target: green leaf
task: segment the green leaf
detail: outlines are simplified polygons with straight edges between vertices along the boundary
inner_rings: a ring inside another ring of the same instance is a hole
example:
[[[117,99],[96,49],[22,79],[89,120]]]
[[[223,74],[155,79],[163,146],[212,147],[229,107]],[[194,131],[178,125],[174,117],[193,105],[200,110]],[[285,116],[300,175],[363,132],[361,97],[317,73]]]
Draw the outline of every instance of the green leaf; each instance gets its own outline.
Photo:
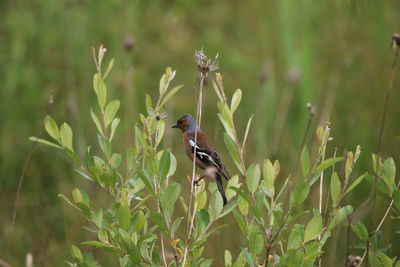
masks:
[[[163,209],[167,218],[171,218],[174,208],[175,203],[179,197],[180,196],[181,188],[180,184],[179,184],[175,182],[171,182],[163,192],[162,191],[161,197],[161,201]]]
[[[220,215],[219,214],[219,218],[221,218],[229,213],[234,209],[236,208],[239,203],[239,201],[240,200],[236,199],[230,202],[225,206],[224,206],[222,211]]]
[[[161,102],[160,107],[160,108],[164,106],[179,90],[183,87],[183,85],[179,85],[175,87],[170,90],[166,95]]]
[[[247,124],[243,140],[242,144],[242,148],[244,148],[245,147],[249,132],[252,121],[254,117],[254,113],[249,119],[247,123]]]
[[[368,239],[368,231],[363,222],[361,221],[358,222],[354,224],[351,224],[350,226],[352,230],[357,236],[361,241],[366,242]]]
[[[157,195],[155,194],[153,181],[151,175],[148,170],[142,170],[144,171],[140,171],[139,174],[140,179],[141,179],[149,192],[150,193],[154,196],[153,197],[157,198]]]
[[[109,239],[108,236],[107,231],[104,229],[100,229],[102,230],[99,230],[97,234],[98,234],[98,239],[102,242],[103,242],[107,243]]]
[[[233,263],[232,267],[241,267],[245,266],[246,260],[246,258],[243,252],[240,252],[235,262]]]
[[[128,230],[130,226],[131,222],[131,218],[130,211],[129,207],[125,206],[120,206],[118,210],[118,220],[119,224],[124,230]]]
[[[120,154],[114,153],[111,157],[109,161],[111,167],[115,170],[117,170],[122,160],[122,156]]]
[[[219,217],[223,209],[223,200],[219,192],[217,190],[212,193],[209,206],[209,211],[211,216],[211,220],[213,221]]]
[[[294,227],[293,227],[288,239],[287,250],[292,249],[298,249],[302,245],[304,234],[304,225],[299,224],[295,224]]]
[[[163,216],[159,213],[152,212],[150,215],[151,220],[158,226],[160,230],[164,232],[167,231],[167,225]]]
[[[306,178],[308,177],[310,170],[310,157],[309,152],[307,147],[304,147],[304,148],[301,154],[301,165],[303,177]]]
[[[238,223],[239,227],[244,235],[247,236],[248,234],[248,229],[247,224],[244,218],[237,210],[233,210],[233,214],[237,223]]]
[[[316,167],[316,172],[321,172],[326,169],[335,164],[343,160],[345,158],[341,157],[337,157],[335,158],[331,158],[327,159]]]
[[[86,241],[81,243],[84,245],[95,246],[95,247],[102,248],[107,248],[111,247],[110,245],[97,241]]]
[[[224,133],[224,141],[230,155],[239,171],[243,174],[244,174],[244,170],[242,168],[240,164],[240,156],[235,143],[233,139],[226,133]]]
[[[259,165],[255,163],[251,164],[253,165],[250,165],[247,171],[246,176],[246,181],[248,190],[252,193],[254,193],[256,190],[259,184],[260,178],[261,173]]]
[[[94,213],[91,216],[92,221],[97,227],[102,228],[103,216],[103,211],[104,210],[100,209],[98,210]]]
[[[224,118],[222,114],[219,113],[218,116],[225,129],[226,132],[233,141],[235,139],[235,135],[234,131],[233,126],[230,125],[228,121]]]
[[[157,122],[157,133],[155,145],[157,147],[160,143],[161,142],[164,135],[165,129],[165,122],[164,120],[160,120],[158,121]]]
[[[158,177],[160,184],[162,184],[167,176],[169,172],[171,165],[171,153],[168,151],[163,151],[161,158],[159,162]]]
[[[328,230],[331,230],[345,220],[353,211],[353,207],[349,205],[346,206],[341,208],[340,208],[334,216],[332,221],[328,227]]]
[[[335,172],[334,172],[331,177],[331,186],[330,184],[331,190],[331,197],[333,204],[333,206],[336,206],[340,196],[341,190],[341,183],[337,173]]]
[[[98,138],[98,142],[104,154],[107,158],[108,159],[110,159],[111,155],[111,144],[102,136],[98,134],[97,136]]]
[[[60,135],[58,127],[54,119],[49,115],[47,115],[44,120],[44,122],[45,128],[47,132],[50,136],[56,140],[60,141]]]
[[[271,197],[275,194],[274,183],[275,180],[279,172],[279,162],[277,161],[275,161],[273,165],[269,159],[265,159],[267,160],[264,160],[263,169],[263,178],[264,178],[268,196]]]
[[[257,255],[262,252],[264,245],[264,240],[263,235],[257,232],[252,232],[249,237],[249,248],[250,252],[254,255]]]
[[[53,147],[61,149],[63,148],[58,145],[49,141],[36,137],[32,136],[28,138],[30,139],[28,140],[39,143]]]
[[[110,143],[112,141],[115,134],[115,132],[120,122],[120,119],[119,118],[115,118],[112,122],[111,125],[111,131],[109,139]]]
[[[169,151],[170,155],[170,166],[169,171],[167,175],[167,177],[171,177],[170,176],[174,175],[175,172],[177,168],[177,161],[174,155],[170,152]]]
[[[352,151],[349,151],[347,155],[347,157],[345,167],[345,180],[346,182],[348,178],[349,179],[353,169],[354,165],[354,155]]]
[[[104,133],[102,127],[102,125],[99,119],[95,113],[94,113],[93,109],[90,109],[91,116],[92,120],[96,126],[97,129],[100,134],[104,137]]]
[[[247,248],[244,248],[243,247],[242,252],[245,256],[247,262],[250,267],[255,267],[255,264],[253,258],[248,251]]]
[[[298,183],[293,191],[292,196],[292,200],[293,204],[299,204],[303,202],[308,196],[310,190],[310,186],[309,184],[304,182],[299,182],[301,183]]]
[[[76,260],[80,263],[84,262],[83,261],[83,256],[80,250],[79,249],[79,248],[74,245],[72,245],[71,248],[71,254],[72,258]]]
[[[224,253],[224,259],[225,267],[231,267],[232,265],[232,256],[229,250],[226,249]]]
[[[200,265],[200,267],[207,267],[211,266],[211,265],[213,261],[213,259],[207,259],[203,261]]]
[[[61,144],[65,147],[73,151],[74,151],[73,147],[72,146],[72,136],[73,136],[71,127],[65,122],[61,125],[60,130]]]
[[[105,122],[106,128],[112,122],[116,114],[117,113],[120,106],[120,101],[118,100],[113,100],[109,103],[108,103],[105,109]]]
[[[378,255],[379,259],[383,266],[384,267],[391,267],[393,266],[393,262],[392,259],[383,253],[381,252],[379,252]]]
[[[87,174],[81,170],[79,169],[75,169],[72,171],[74,171],[84,178],[88,180],[93,182],[94,180]]]
[[[383,164],[378,173],[381,178],[387,185],[390,191],[392,192],[392,191],[395,186],[395,180],[396,168],[394,160],[390,157],[391,158],[386,159]]]
[[[236,191],[232,190],[231,187],[236,188],[240,187],[239,180],[239,179],[238,175],[234,175],[229,180],[226,187],[226,196],[228,201],[229,201],[234,197],[237,195]]]
[[[101,80],[98,74],[95,74],[93,78],[93,82],[94,90],[97,96],[99,108],[103,111],[104,109],[104,105],[105,107],[107,93],[106,86],[103,80]]]
[[[313,217],[308,223],[305,230],[304,237],[304,243],[305,243],[316,238],[321,232],[322,230],[322,217],[320,213],[316,210],[314,210],[314,214]]]
[[[62,194],[58,194],[57,196],[61,198],[71,206],[75,208],[79,209],[76,205],[71,202],[66,196]]]
[[[358,184],[362,182],[362,181],[368,174],[367,172],[365,173],[356,179],[346,190],[344,194],[346,194],[353,190]]]
[[[135,232],[139,232],[143,227],[146,221],[146,218],[143,212],[144,211],[139,210],[135,218],[134,225],[134,230]]]
[[[234,113],[239,105],[242,97],[242,91],[239,89],[237,89],[234,93],[232,97],[230,109],[232,114],[233,113]]]

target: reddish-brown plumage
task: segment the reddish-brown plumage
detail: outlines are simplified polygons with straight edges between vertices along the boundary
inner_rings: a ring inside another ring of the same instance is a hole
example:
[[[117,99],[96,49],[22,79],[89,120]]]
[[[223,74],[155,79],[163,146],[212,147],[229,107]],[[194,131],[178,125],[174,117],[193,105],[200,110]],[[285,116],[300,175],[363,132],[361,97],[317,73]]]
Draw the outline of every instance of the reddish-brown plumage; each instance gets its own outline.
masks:
[[[183,132],[183,142],[185,150],[186,153],[191,160],[193,160],[194,154],[192,148],[192,147],[189,142],[189,137],[192,137],[194,141],[195,139],[195,133],[188,133],[184,131]],[[208,150],[213,151],[214,149],[211,143],[208,138],[205,134],[201,132],[197,132],[197,144],[202,147]],[[208,168],[197,158],[196,159],[196,164],[199,168],[204,169]]]
[[[195,160],[196,166],[206,171],[205,174],[195,181],[196,185],[203,177],[208,177],[215,180],[218,190],[223,198],[223,204],[226,206],[227,200],[223,186],[222,177],[228,180],[231,178],[214,147],[206,135],[200,130],[195,121],[189,114],[182,116],[172,128],[179,128],[183,133],[183,143],[186,154],[192,161]]]

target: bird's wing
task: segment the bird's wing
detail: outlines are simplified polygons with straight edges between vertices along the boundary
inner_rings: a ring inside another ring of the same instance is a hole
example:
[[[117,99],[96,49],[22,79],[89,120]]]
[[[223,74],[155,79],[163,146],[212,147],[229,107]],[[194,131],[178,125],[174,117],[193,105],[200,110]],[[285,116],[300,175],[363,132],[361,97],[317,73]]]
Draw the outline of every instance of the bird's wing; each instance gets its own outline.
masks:
[[[205,165],[211,167],[209,166],[213,166],[217,168],[219,174],[220,174],[225,178],[228,180],[231,178],[226,169],[222,161],[216,151],[211,149],[207,148],[201,144],[200,139],[198,141],[196,145],[194,136],[189,136],[189,143],[192,148],[192,153],[196,152],[196,157]],[[195,150],[196,147],[196,151]]]

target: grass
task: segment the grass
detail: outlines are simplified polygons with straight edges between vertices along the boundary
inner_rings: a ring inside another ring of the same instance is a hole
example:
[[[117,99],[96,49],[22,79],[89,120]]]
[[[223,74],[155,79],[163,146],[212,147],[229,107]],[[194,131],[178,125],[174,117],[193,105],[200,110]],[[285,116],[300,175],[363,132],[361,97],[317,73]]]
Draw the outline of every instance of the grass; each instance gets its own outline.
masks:
[[[94,3],[61,2],[57,1],[35,2],[22,1],[17,4],[11,1],[1,2],[0,57],[0,71],[3,75],[2,103],[0,110],[5,117],[0,132],[0,156],[2,219],[0,223],[3,236],[11,223],[12,205],[24,160],[30,148],[27,137],[40,132],[48,97],[54,95],[54,115],[63,120],[71,121],[79,133],[93,133],[95,129],[87,126],[90,116],[80,116],[83,108],[95,101],[90,95],[90,74],[93,70],[89,49],[102,41],[117,60],[113,74],[109,77],[114,96],[123,99],[125,123],[122,127],[120,150],[132,144],[132,127],[135,113],[144,110],[144,93],[156,94],[155,80],[167,65],[173,64],[177,69],[180,81],[186,86],[170,108],[168,120],[172,122],[178,114],[193,113],[195,109],[192,96],[195,85],[195,67],[191,59],[194,48],[205,47],[208,54],[220,53],[226,91],[230,94],[239,86],[247,97],[243,99],[242,112],[237,114],[238,132],[245,130],[248,115],[255,114],[245,156],[251,160],[269,155],[295,163],[308,120],[308,112],[304,107],[307,102],[314,104],[317,112],[312,127],[330,116],[334,139],[331,145],[341,150],[363,143],[363,154],[355,171],[368,169],[371,164],[370,155],[375,149],[379,135],[376,126],[381,119],[381,111],[391,58],[388,39],[398,25],[399,3],[395,0],[375,3],[329,2],[312,5],[306,1],[272,1],[262,4],[257,1],[249,1],[238,7],[225,0],[213,5],[196,1],[180,1],[168,4],[160,1],[120,3],[113,1]],[[68,192],[72,185],[80,183],[61,154],[56,154],[57,160],[45,149],[39,147],[34,152],[23,187],[15,229],[14,243],[10,244],[11,263],[21,266],[28,251],[33,252],[34,262],[44,266],[51,266],[67,256],[68,244],[81,241],[82,230],[70,225],[80,225],[80,218],[55,198],[58,192]],[[397,155],[399,143],[395,138],[400,133],[400,127],[395,120],[400,108],[391,101],[382,142],[382,154]],[[204,100],[203,128],[212,134],[217,123],[215,100],[211,93]],[[167,133],[166,143],[171,144],[179,162],[187,162],[179,147],[181,139]],[[292,68],[300,69],[301,76],[298,84],[294,89],[286,78]],[[360,185],[351,200],[362,202],[369,194],[367,186]],[[233,250],[239,246],[230,236],[230,231],[224,230],[220,233],[226,237],[229,249]],[[124,46],[125,36],[133,36],[136,45],[129,52]],[[278,112],[283,99],[293,93],[282,112]],[[384,232],[390,232],[399,225],[384,225]],[[398,100],[399,94],[395,83],[392,98]],[[78,142],[83,145],[95,142],[81,138]],[[265,67],[269,77],[260,83]],[[182,168],[180,176],[190,173],[190,168]],[[395,237],[384,235],[385,240],[398,242]],[[215,143],[222,144],[222,135],[216,135]],[[206,248],[206,253],[212,257],[214,249]],[[387,206],[378,198],[377,207]],[[0,241],[0,250],[5,247],[4,241]],[[273,146],[279,148],[274,154],[271,150]],[[278,134],[276,124],[282,125]],[[204,90],[213,90],[209,85]],[[218,145],[219,150],[224,150],[222,145]]]

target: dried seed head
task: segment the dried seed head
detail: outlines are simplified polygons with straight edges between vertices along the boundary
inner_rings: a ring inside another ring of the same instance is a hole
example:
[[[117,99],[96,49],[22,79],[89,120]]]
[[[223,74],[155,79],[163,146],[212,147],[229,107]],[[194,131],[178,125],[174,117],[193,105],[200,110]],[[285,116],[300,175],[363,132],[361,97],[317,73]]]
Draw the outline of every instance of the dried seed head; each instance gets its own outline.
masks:
[[[216,55],[214,59],[208,59],[206,55],[204,54],[203,49],[199,50],[196,50],[195,53],[195,61],[197,65],[199,72],[205,77],[206,77],[208,72],[211,72],[216,70],[219,68],[218,63],[218,54]]]
[[[306,105],[309,113],[311,115],[309,116],[314,116],[316,111],[315,112],[315,108],[314,105],[313,107],[311,103],[307,103]]]
[[[132,51],[135,46],[135,40],[132,35],[126,34],[128,35],[125,35],[123,43],[125,51],[129,52]]]
[[[301,78],[302,73],[301,72],[299,68],[293,67],[295,68],[291,68],[288,73],[288,83],[293,86],[297,85]]]
[[[395,32],[392,36],[392,41],[391,43],[392,49],[396,49],[396,48],[400,47],[400,34],[396,33]]]
[[[164,119],[168,116],[167,113],[160,113],[162,114],[159,113],[155,115],[156,120],[159,121]]]
[[[361,261],[361,257],[359,256],[357,256],[349,255],[347,259],[347,266],[350,267],[354,267],[359,266],[359,265]]]

